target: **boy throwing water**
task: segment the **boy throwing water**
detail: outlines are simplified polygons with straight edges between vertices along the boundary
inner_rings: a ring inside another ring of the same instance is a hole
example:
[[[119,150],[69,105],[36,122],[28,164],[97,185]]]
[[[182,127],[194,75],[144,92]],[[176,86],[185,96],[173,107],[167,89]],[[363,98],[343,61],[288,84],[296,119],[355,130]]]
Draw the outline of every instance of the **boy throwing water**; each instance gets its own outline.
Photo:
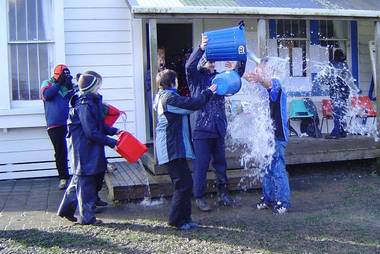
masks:
[[[256,68],[255,72],[250,72],[245,75],[245,78],[250,82],[254,84],[259,84],[265,87],[269,94],[270,111],[272,120],[273,120],[275,140],[275,152],[272,157],[272,161],[264,176],[263,183],[263,195],[256,206],[258,210],[267,209],[271,206],[273,207],[273,212],[277,214],[283,214],[287,212],[290,206],[290,192],[288,176],[286,171],[284,155],[288,139],[287,114],[286,103],[286,94],[282,87],[280,81],[276,76],[276,65],[273,58],[263,58]]]

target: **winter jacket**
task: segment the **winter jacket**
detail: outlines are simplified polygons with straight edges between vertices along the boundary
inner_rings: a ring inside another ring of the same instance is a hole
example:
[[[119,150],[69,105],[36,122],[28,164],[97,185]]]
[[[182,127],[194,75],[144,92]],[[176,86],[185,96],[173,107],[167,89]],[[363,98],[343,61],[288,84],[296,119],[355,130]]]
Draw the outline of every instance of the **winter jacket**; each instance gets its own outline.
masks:
[[[103,122],[102,101],[102,96],[90,93],[79,96],[73,96],[70,102],[71,107],[69,117],[69,131],[68,135],[72,140],[73,148],[74,152],[73,155],[74,175],[94,175],[105,172],[107,165],[104,147],[106,145],[112,148],[116,145],[117,141],[107,136],[108,135],[115,135],[118,131],[118,129],[109,127]]]
[[[192,138],[195,139],[214,138],[225,137],[226,134],[227,124],[225,109],[225,100],[224,96],[214,95],[206,105],[206,106],[197,111],[190,116],[191,122]],[[211,85],[211,81],[218,72],[210,73],[204,69],[197,66],[204,52],[200,47],[199,49],[194,50],[186,63],[186,76],[188,84],[192,97],[196,97]],[[240,62],[235,69],[241,77],[244,73],[245,69],[245,62]]]
[[[192,113],[193,111],[201,108],[209,101],[212,96],[212,92],[208,89],[204,91],[196,97],[189,97],[179,96],[175,89],[166,89],[161,91],[156,95],[154,108],[157,113],[158,117],[156,129],[156,143],[158,163],[160,165],[179,158],[183,158],[194,159],[194,154],[191,143],[189,125],[188,115]]]
[[[272,87],[267,90],[269,94],[270,108],[270,112],[273,123],[275,134],[275,140],[282,141],[288,141],[288,137],[289,133],[287,121],[287,100],[285,91],[282,89],[280,81],[276,79],[272,79]]]
[[[52,77],[50,80],[46,80],[41,83],[40,94],[40,98],[44,101],[45,118],[47,123],[47,127],[49,128],[67,125],[67,122],[69,110],[69,101],[73,94],[74,94],[73,90],[69,90],[65,87],[59,85]]]

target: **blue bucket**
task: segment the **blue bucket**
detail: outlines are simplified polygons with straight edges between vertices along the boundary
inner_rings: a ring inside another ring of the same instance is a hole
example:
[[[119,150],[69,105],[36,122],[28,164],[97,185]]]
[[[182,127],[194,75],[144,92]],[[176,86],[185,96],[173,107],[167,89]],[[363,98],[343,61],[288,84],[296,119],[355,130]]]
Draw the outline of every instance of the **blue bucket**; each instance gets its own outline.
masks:
[[[216,93],[219,95],[226,95],[226,96],[235,94],[236,93],[241,89],[241,84],[242,84],[240,75],[239,75],[236,71],[232,70],[230,71],[226,71],[218,74],[213,78],[212,83],[217,85],[217,88]]]
[[[207,45],[205,49],[206,57],[208,61],[246,61],[247,57],[246,43],[245,34],[244,23],[241,22],[239,26],[206,32],[204,34],[208,36],[208,41]]]

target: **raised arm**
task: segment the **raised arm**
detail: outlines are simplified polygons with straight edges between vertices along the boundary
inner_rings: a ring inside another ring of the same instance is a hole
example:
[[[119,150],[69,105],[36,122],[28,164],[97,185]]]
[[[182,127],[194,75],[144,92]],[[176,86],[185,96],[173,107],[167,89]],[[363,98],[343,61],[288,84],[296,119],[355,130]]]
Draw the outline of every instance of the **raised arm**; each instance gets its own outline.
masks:
[[[203,50],[199,47],[198,49],[194,50],[187,61],[185,66],[186,74],[189,78],[190,77],[197,73],[198,71],[197,67],[200,60],[204,52],[204,50]]]
[[[45,81],[42,85],[40,91],[40,98],[45,101],[48,101],[53,99],[58,93],[60,89],[60,85],[58,84],[52,83],[48,81]]]

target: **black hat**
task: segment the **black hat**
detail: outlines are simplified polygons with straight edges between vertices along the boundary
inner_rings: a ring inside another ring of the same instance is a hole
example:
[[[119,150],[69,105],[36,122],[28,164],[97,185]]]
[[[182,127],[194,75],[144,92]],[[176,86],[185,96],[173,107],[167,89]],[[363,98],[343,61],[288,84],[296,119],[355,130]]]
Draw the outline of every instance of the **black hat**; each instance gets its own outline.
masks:
[[[94,88],[95,88],[97,84],[98,84],[97,79],[95,76],[88,74],[82,74],[79,79],[78,81],[78,85],[81,92],[86,92],[90,91]]]

